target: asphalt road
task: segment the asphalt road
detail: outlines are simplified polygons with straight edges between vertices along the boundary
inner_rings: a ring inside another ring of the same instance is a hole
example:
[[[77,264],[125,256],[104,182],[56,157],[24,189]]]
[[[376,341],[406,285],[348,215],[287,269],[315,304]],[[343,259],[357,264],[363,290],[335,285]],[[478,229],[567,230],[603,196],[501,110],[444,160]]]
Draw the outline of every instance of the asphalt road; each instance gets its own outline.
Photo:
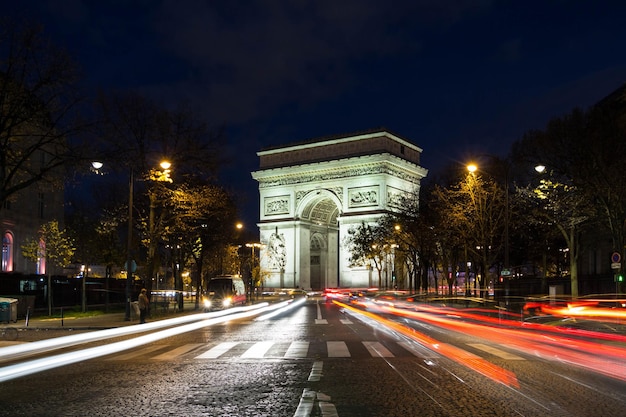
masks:
[[[510,349],[507,345],[427,324],[396,319],[453,350],[453,356],[419,343],[383,325],[332,304],[310,299],[305,304],[260,322],[251,317],[211,324],[114,352],[118,344],[163,331],[157,329],[90,342],[24,358],[3,359],[0,348],[0,373],[12,366],[67,355],[75,358],[88,351],[86,358],[73,363],[0,382],[0,416],[326,416],[354,417],[383,416],[626,416],[626,382],[562,361],[548,360],[533,353]]]

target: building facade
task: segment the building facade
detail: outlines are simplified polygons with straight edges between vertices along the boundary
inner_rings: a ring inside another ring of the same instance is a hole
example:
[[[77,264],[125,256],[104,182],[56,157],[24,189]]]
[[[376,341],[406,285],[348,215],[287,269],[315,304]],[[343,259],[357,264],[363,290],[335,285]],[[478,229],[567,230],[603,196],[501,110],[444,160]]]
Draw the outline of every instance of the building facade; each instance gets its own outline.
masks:
[[[19,192],[12,198],[4,203],[0,209],[0,229],[2,236],[2,255],[1,272],[18,272],[26,274],[46,274],[46,268],[45,259],[42,258],[39,262],[34,262],[23,257],[20,248],[27,240],[38,238],[41,226],[53,220],[57,220],[62,228],[64,217],[64,193],[62,188],[54,188],[45,182],[39,182]]]

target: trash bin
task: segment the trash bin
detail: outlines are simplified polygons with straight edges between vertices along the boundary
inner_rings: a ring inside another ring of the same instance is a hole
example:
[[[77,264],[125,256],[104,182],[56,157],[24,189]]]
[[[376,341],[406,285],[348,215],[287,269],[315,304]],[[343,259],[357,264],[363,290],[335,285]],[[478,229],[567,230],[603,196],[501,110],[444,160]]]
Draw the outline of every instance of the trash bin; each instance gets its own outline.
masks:
[[[0,298],[0,322],[4,322],[9,323],[10,321],[17,322],[17,304],[18,300],[11,298]]]
[[[10,320],[10,303],[6,302],[0,302],[0,322],[7,322],[7,324]]]

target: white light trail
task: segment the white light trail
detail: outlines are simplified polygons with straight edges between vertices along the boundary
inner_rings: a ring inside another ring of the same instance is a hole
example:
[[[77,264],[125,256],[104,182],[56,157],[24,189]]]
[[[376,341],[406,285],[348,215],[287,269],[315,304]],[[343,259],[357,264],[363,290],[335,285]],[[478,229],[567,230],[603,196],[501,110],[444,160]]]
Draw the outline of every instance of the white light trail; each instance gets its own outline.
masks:
[[[267,302],[250,307],[242,307],[237,309],[238,313],[233,313],[234,309],[230,309],[227,313],[184,325],[170,328],[158,332],[136,337],[130,340],[112,343],[101,346],[75,351],[12,365],[0,368],[0,382],[6,381],[20,377],[66,365],[115,353],[133,348],[162,339],[206,327],[225,322],[249,317],[277,309],[283,309],[288,302],[269,305]],[[74,335],[55,339],[50,339],[49,342],[61,339],[61,346],[65,347],[71,344],[66,338],[84,335]],[[147,326],[142,324],[136,331],[144,332]],[[178,319],[165,320],[172,326]],[[198,320],[198,316],[207,316],[212,313],[197,314],[195,320]],[[94,336],[93,340],[101,340],[104,336]],[[26,344],[18,346],[27,347],[32,344]],[[107,330],[92,333],[107,332],[112,333]],[[120,330],[136,326],[128,326]],[[52,342],[47,348],[53,347]],[[120,334],[127,334],[130,332],[124,332]],[[192,321],[188,317],[186,321]],[[4,354],[0,349],[0,355]],[[81,341],[75,343],[85,343]],[[182,321],[186,318],[181,317]]]
[[[254,321],[262,321],[276,316],[294,308],[306,302],[306,298],[302,298],[296,301],[289,300],[282,303],[276,305],[282,305],[282,307],[275,310],[270,313],[257,317]]]
[[[268,303],[260,303],[252,306],[240,307],[209,313],[199,313],[168,319],[141,324],[132,325],[66,336],[37,341],[32,343],[13,345],[0,348],[0,362],[4,362],[26,356],[51,350],[79,344],[137,333],[141,333],[157,329],[210,318],[230,315],[237,312],[260,309],[269,305]]]

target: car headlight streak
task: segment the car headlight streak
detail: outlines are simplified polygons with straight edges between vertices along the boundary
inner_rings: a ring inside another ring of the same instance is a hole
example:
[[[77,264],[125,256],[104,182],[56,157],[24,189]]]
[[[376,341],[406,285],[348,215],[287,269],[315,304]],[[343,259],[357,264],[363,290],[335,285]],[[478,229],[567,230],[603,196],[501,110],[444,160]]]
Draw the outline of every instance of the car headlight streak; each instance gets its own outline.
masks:
[[[257,317],[254,321],[262,321],[276,316],[294,308],[306,302],[306,298],[301,298],[295,301],[290,300],[279,304],[283,306],[267,314]]]
[[[133,348],[162,339],[232,320],[241,319],[281,309],[291,302],[291,301],[274,304],[263,303],[250,306],[233,308],[226,311],[211,313],[201,313],[149,323],[68,336],[0,348],[0,358],[4,361],[43,352],[49,350],[135,333],[144,333],[148,330],[171,327],[164,330],[136,337],[132,339],[47,357],[0,368],[0,382],[6,381],[50,369],[102,356],[108,355]]]

